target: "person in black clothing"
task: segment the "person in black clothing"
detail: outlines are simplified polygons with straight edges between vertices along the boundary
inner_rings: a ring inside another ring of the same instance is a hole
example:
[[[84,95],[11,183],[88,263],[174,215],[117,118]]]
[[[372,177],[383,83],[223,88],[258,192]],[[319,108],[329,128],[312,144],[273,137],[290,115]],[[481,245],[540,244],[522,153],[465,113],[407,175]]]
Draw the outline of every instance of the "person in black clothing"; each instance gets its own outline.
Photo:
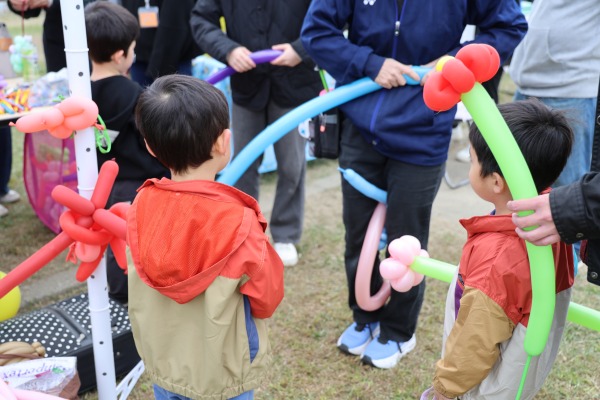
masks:
[[[151,84],[158,76],[176,73],[187,75],[192,75],[192,60],[201,53],[192,36],[189,23],[191,11],[194,5],[194,0],[179,0],[175,1],[157,0],[149,0],[150,9],[145,10],[146,0],[121,0],[121,4],[140,20],[139,12],[153,12],[151,7],[156,7],[158,13],[157,17],[158,26],[151,23],[140,22],[141,30],[136,46],[136,58],[132,66],[131,73],[132,79],[143,86]]]
[[[582,247],[582,260],[588,267],[587,280],[592,283],[600,286],[600,219],[598,211],[600,207],[600,172],[588,172],[578,181],[571,184],[553,189],[549,194],[544,194],[533,198],[509,201],[507,206],[509,210],[513,212],[513,221],[517,227],[516,232],[521,238],[539,246],[551,244],[561,241],[571,244],[583,240],[587,241],[586,245]],[[534,210],[534,214],[519,216],[516,212]],[[532,230],[525,230],[529,227],[537,227]]]
[[[539,246],[552,244],[561,240],[569,244],[585,240],[581,247],[581,259],[587,266],[587,280],[596,285],[600,285],[600,103],[597,103],[596,111],[590,171],[584,175],[577,181],[568,185],[555,188],[548,194],[544,194],[533,198],[509,201],[506,207],[513,212],[513,221],[517,227],[516,232],[521,238]],[[532,210],[533,214],[519,216],[516,212]],[[537,227],[528,231],[527,227]],[[598,91],[600,96],[600,85]]]
[[[199,46],[214,58],[229,65],[238,73],[231,77],[232,98],[232,130],[234,137],[234,153],[237,154],[266,127],[294,108],[317,96],[322,87],[314,64],[306,52],[299,38],[303,20],[311,0],[264,1],[250,0],[239,2],[217,0],[198,0],[193,10],[190,22],[194,37]],[[295,244],[301,239],[304,210],[305,140],[293,130],[273,145],[277,162],[278,181],[270,225],[275,248],[286,266],[297,264],[298,256]],[[234,186],[258,199],[259,179],[258,169],[262,157],[258,158]],[[256,65],[248,55],[252,52],[267,49],[281,50],[283,53],[269,64]],[[225,18],[226,34],[221,30],[220,17]]]
[[[107,204],[107,208],[118,202],[132,202],[136,195],[137,188],[143,184],[146,179],[169,176],[168,170],[147,151],[144,140],[135,125],[134,110],[142,90],[141,86],[126,76],[133,62],[136,39],[139,33],[137,20],[125,8],[110,2],[100,1],[89,4],[85,9],[85,21],[87,29],[87,38],[92,66],[91,80],[92,98],[98,106],[100,115],[104,121],[112,143],[108,152],[97,151],[98,168],[107,160],[114,159],[119,166],[119,171]],[[127,278],[124,273],[118,266],[111,252],[107,250],[107,271],[110,297],[123,303],[127,303]]]

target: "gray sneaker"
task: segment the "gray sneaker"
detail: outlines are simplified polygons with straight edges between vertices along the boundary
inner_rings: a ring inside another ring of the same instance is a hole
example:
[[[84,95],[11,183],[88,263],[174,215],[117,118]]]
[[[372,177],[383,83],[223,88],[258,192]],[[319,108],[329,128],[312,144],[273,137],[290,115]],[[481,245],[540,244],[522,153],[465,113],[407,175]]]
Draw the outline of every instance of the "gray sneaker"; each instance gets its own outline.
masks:
[[[19,193],[11,189],[4,195],[0,196],[0,203],[11,203],[19,201],[21,197],[20,197]]]

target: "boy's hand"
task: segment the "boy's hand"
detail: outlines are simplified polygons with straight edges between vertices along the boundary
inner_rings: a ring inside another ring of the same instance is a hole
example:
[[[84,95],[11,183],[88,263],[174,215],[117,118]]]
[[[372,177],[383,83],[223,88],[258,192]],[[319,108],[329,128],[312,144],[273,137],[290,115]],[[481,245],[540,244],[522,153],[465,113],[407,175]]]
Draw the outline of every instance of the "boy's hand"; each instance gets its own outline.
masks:
[[[403,75],[407,75],[417,81],[421,81],[419,75],[413,71],[411,67],[403,64],[393,59],[386,58],[375,80],[376,83],[387,89],[406,85],[406,80]]]
[[[272,46],[272,50],[279,50],[284,52],[281,55],[272,61],[271,62],[272,65],[291,67],[295,67],[302,61],[299,55],[289,43],[285,43],[283,44],[279,44]]]
[[[560,237],[553,220],[550,205],[549,194],[544,194],[533,198],[509,201],[506,206],[509,210],[514,212],[512,216],[513,223],[517,226],[516,231],[519,237],[532,243],[538,246],[549,245],[560,241]],[[521,217],[515,212],[533,210],[533,214]],[[526,227],[537,226],[537,228],[529,231],[525,231]]]
[[[434,395],[433,400],[453,400],[451,399],[446,397],[438,392],[434,389]]]
[[[239,73],[248,71],[256,67],[255,62],[248,56],[252,53],[245,47],[241,46],[232,50],[227,56],[227,61],[228,65],[232,67],[235,71]]]
[[[441,394],[433,387],[433,386],[429,388],[424,392],[423,392],[420,399],[423,400],[454,400],[449,398],[448,398]]]

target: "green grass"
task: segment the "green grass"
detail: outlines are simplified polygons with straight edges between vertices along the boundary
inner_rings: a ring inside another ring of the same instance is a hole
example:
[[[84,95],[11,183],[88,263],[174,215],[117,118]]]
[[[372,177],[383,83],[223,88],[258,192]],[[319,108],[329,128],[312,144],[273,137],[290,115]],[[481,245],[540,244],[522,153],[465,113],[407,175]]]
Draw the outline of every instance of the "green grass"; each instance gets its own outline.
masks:
[[[344,231],[341,219],[341,195],[338,186],[307,196],[304,235],[299,247],[301,258],[298,265],[285,271],[285,298],[270,322],[270,337],[274,359],[267,385],[256,392],[256,399],[415,399],[430,385],[434,364],[440,355],[444,305],[448,284],[429,279],[417,333],[418,346],[394,370],[379,370],[361,365],[357,358],[342,355],[335,346],[338,336],[352,320],[347,304],[347,289],[343,265]],[[536,399],[599,399],[600,333],[568,323],[557,361],[543,389]],[[24,201],[10,205],[10,215],[0,220],[0,270],[10,270],[55,236],[38,221],[25,198],[22,173],[22,134],[15,131],[13,135],[13,176],[10,184],[24,196]],[[457,264],[465,236],[463,230],[451,216],[433,218],[429,250],[432,257]],[[576,281],[573,301],[600,310],[600,289],[586,282],[584,268]],[[332,161],[317,161],[309,165],[307,183],[309,188],[319,180],[340,178],[335,171],[336,163]],[[35,284],[44,285],[47,277],[64,269],[72,270],[74,280],[75,266],[64,262],[64,254],[31,278]],[[85,290],[84,284],[69,292],[32,303],[24,299],[23,313]],[[152,399],[151,383],[144,376],[129,398],[139,400]],[[262,200],[269,199],[274,190],[275,174],[263,176],[261,191]],[[509,100],[514,86],[506,78],[501,88],[504,101]],[[37,18],[38,27],[29,24],[26,29],[30,33],[39,35],[41,18]],[[83,396],[83,400],[93,400],[98,397],[94,392]],[[11,21],[12,32],[20,23]]]

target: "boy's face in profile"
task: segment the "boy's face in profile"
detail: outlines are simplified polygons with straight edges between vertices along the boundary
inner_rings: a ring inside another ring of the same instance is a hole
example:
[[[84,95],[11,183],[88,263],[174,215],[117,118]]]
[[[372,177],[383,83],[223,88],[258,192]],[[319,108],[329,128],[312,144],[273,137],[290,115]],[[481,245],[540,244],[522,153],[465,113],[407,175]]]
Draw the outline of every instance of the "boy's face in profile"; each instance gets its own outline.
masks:
[[[127,76],[135,59],[135,51],[136,41],[133,41],[130,45],[128,49],[127,54],[123,54],[121,59],[119,61],[119,71],[122,75]]]

